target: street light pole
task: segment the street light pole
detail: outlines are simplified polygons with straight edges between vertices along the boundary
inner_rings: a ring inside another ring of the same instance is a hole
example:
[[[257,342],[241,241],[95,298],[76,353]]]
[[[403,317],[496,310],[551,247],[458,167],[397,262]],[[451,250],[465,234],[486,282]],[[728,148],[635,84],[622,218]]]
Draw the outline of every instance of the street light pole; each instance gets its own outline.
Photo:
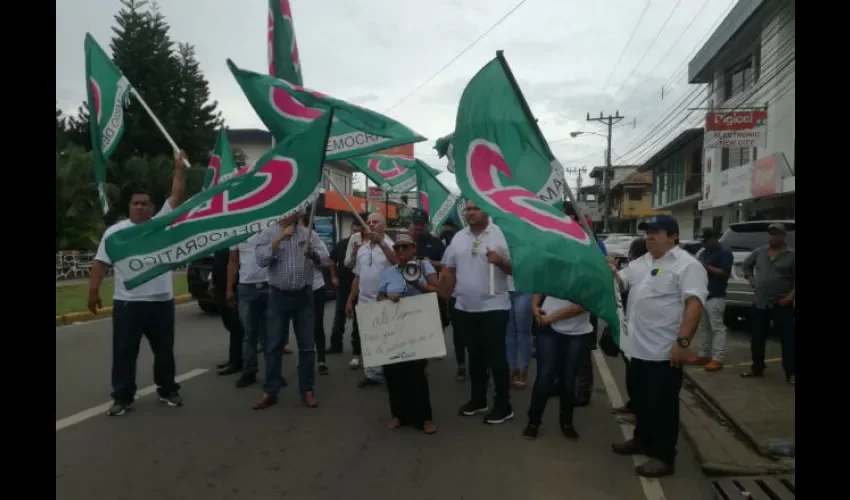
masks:
[[[605,169],[603,175],[603,194],[604,198],[603,219],[603,232],[610,232],[609,224],[610,210],[610,196],[611,180],[613,176],[613,171],[611,159],[612,141],[612,131],[613,125],[626,117],[620,116],[618,110],[614,115],[603,116],[601,111],[599,118],[592,118],[587,113],[587,121],[597,121],[607,124],[607,139],[606,162]]]

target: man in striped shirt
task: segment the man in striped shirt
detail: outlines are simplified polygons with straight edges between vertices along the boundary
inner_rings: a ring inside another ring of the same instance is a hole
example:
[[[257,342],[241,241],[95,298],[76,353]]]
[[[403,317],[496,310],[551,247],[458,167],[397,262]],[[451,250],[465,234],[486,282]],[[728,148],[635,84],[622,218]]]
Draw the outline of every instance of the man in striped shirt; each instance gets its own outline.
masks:
[[[297,221],[303,215],[299,212],[281,218],[279,223],[264,230],[255,237],[254,246],[257,264],[268,270],[269,295],[268,302],[267,346],[265,352],[265,378],[262,397],[252,408],[260,410],[276,404],[281,385],[282,365],[282,349],[286,330],[291,319],[298,348],[298,389],[305,405],[312,408],[318,405],[314,395],[315,363],[313,301],[312,287],[314,270],[328,260],[328,252],[315,232],[307,228],[298,226]]]

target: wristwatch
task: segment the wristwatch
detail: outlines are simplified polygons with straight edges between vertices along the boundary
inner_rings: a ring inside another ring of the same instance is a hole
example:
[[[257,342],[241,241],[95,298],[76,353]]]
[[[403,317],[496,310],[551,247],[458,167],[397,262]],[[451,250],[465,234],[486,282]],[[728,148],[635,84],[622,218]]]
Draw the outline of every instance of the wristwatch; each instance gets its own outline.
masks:
[[[677,337],[676,342],[680,347],[684,348],[688,348],[690,344],[690,339],[686,337]]]

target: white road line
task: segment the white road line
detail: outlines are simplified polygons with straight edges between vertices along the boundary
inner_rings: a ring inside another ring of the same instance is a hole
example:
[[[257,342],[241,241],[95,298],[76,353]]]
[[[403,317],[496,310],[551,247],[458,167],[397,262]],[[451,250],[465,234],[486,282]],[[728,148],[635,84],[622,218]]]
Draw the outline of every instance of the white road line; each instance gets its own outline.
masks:
[[[624,402],[603,353],[600,348],[593,351],[594,360],[599,372],[609,399],[614,407],[621,407]],[[652,479],[638,476],[645,496],[649,500],[666,500],[660,481],[657,479]],[[621,431],[625,439],[632,439],[633,429],[627,425],[620,424]],[[637,456],[633,456],[633,460],[635,466],[639,465],[644,461]]]
[[[74,323],[67,325],[56,326],[57,331],[70,328],[75,327],[85,326],[102,322],[107,321],[111,321],[111,317],[102,318],[93,320]],[[175,305],[175,308],[181,308],[197,304],[194,300],[189,302]]]
[[[107,410],[113,403],[110,401],[56,421],[56,432],[84,421],[98,415],[104,415]],[[195,369],[175,377],[175,381],[179,383],[206,373],[210,369]],[[141,389],[137,391],[136,399],[155,393],[156,389],[155,384]]]

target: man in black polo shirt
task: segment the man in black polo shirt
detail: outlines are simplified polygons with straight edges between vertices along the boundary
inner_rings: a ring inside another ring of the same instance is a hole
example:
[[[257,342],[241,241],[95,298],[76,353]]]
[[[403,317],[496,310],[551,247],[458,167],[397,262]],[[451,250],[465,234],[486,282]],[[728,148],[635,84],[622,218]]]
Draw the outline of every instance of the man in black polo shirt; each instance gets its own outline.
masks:
[[[345,306],[353,283],[354,277],[352,269],[345,265],[346,254],[351,236],[360,233],[363,229],[358,220],[352,222],[349,236],[340,240],[331,250],[329,258],[330,262],[329,269],[333,284],[336,290],[336,304],[330,343],[330,347],[326,350],[326,354],[337,354],[343,352],[342,342],[346,323]],[[360,346],[355,323],[355,329],[352,333],[352,347],[355,355],[360,355]]]

